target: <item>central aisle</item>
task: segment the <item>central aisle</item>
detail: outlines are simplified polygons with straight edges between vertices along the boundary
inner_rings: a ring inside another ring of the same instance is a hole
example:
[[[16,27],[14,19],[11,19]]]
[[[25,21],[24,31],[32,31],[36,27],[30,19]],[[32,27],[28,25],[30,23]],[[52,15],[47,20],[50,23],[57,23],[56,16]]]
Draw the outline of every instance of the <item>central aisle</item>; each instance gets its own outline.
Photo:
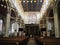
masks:
[[[37,45],[34,39],[35,38],[29,38],[29,40],[27,44],[28,45]]]

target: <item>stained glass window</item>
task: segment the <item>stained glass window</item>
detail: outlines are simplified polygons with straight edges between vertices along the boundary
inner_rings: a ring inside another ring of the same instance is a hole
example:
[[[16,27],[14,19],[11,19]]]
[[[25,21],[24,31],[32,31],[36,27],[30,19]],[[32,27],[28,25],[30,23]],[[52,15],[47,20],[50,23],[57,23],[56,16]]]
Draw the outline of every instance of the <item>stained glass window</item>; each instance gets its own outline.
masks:
[[[33,14],[32,14],[27,17],[29,17],[28,22],[30,25],[31,23],[35,24],[37,20],[37,16]]]

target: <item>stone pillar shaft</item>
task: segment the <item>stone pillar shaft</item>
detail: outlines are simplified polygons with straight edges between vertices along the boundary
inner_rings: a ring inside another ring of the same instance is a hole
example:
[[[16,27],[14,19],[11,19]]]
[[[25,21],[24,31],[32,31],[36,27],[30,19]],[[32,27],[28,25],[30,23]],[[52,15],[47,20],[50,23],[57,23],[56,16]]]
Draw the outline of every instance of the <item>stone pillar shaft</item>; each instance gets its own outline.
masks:
[[[8,37],[9,35],[10,23],[10,14],[8,13],[6,17],[6,28],[5,37]]]
[[[59,31],[60,33],[59,29],[59,25],[58,14],[57,7],[58,6],[54,5],[53,10],[54,16],[54,20],[55,32],[55,36],[56,38],[60,37]]]
[[[47,26],[46,24],[47,28],[47,37],[50,37],[50,30],[48,30],[48,24],[49,20],[47,18],[46,20]]]

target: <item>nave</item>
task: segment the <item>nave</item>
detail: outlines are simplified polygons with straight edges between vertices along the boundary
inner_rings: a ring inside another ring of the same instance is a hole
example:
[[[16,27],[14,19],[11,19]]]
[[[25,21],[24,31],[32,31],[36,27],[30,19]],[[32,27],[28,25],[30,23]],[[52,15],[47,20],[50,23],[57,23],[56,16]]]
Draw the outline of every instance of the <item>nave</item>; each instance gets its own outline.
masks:
[[[46,38],[40,37],[42,38],[38,37],[40,38],[36,37],[29,37],[31,38],[25,37],[8,37],[10,38],[7,37],[5,38],[0,38],[0,44],[3,45],[60,45],[60,38]]]
[[[29,38],[29,40],[27,44],[28,45],[37,45],[34,39],[35,38]]]
[[[60,45],[60,0],[0,0],[0,45]]]

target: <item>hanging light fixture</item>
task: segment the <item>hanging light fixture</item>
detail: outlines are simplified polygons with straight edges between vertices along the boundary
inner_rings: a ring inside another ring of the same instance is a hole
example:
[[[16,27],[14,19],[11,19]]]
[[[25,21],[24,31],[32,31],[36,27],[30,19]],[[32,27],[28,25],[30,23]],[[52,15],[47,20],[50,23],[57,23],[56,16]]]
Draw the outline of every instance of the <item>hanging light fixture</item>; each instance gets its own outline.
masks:
[[[6,2],[8,1],[6,0],[5,0]]]
[[[1,1],[4,2],[4,0]]]
[[[26,2],[29,3],[29,1]]]
[[[42,0],[39,1],[42,2]]]
[[[4,6],[5,9],[7,6]]]
[[[30,2],[32,3],[34,1],[31,0]]]
[[[9,9],[9,6],[6,8]]]
[[[2,8],[4,5],[1,4]]]
[[[22,2],[20,1],[19,1],[20,3]]]
[[[34,3],[36,3],[36,0],[34,0]]]
[[[23,1],[24,4],[26,1]]]

